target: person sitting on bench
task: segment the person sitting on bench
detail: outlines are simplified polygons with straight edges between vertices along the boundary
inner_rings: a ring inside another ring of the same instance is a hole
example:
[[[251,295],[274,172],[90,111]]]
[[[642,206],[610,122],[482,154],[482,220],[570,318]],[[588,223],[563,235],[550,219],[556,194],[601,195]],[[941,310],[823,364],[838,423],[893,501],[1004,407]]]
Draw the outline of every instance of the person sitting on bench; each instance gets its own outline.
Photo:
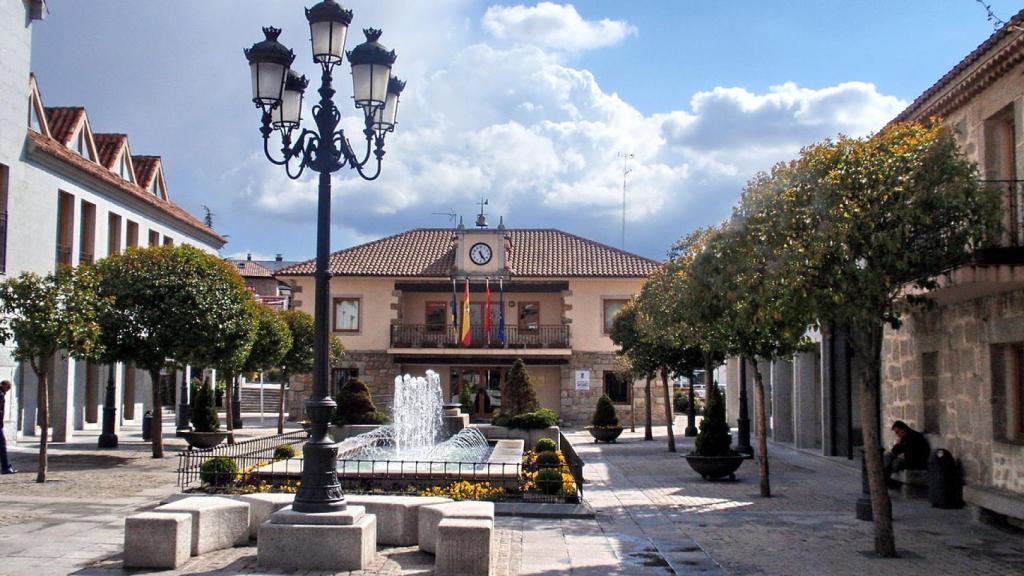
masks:
[[[927,470],[927,463],[930,452],[930,447],[928,441],[923,434],[911,428],[902,420],[898,420],[893,423],[891,428],[898,440],[891,450],[884,455],[885,475],[887,479],[895,472],[906,470]]]

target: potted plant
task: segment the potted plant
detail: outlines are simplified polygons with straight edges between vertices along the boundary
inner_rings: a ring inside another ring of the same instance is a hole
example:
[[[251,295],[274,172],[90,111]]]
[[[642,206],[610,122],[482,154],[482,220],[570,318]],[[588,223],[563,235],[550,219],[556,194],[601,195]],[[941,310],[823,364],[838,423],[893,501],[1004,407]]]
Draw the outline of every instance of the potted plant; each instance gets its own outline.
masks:
[[[725,417],[725,408],[721,392],[716,384],[713,383],[707,393],[708,400],[704,410],[705,414],[695,441],[695,449],[684,456],[691,468],[707,480],[715,480],[726,477],[735,481],[735,472],[746,457],[731,449],[731,436]]]
[[[206,449],[217,446],[227,437],[227,433],[219,431],[219,422],[214,402],[214,393],[208,382],[204,382],[197,392],[194,399],[191,417],[193,430],[181,433],[191,448]]]
[[[615,442],[617,438],[621,435],[623,428],[619,423],[614,406],[607,395],[602,395],[598,401],[592,419],[591,425],[586,428],[596,442]]]

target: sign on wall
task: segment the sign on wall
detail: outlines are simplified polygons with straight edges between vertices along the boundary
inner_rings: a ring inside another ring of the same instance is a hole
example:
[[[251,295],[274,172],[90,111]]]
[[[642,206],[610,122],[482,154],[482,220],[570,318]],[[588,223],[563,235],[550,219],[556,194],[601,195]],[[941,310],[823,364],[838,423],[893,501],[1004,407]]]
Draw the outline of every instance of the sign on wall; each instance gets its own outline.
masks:
[[[590,391],[590,370],[577,370],[575,373],[575,389],[578,391]]]

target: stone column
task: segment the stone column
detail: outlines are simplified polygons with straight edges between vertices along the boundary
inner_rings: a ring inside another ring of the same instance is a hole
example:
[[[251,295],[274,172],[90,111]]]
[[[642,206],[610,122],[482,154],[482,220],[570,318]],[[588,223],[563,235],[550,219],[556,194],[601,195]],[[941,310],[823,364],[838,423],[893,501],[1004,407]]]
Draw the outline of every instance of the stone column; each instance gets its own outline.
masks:
[[[725,387],[726,419],[730,427],[734,427],[739,416],[739,405],[738,400],[740,384],[739,383],[739,366],[740,362],[738,357],[732,357],[726,360],[724,371],[725,373]]]
[[[794,366],[792,361],[788,359],[780,359],[774,361],[771,366],[772,416],[772,437],[775,441],[789,443],[793,443],[793,380]]]
[[[792,409],[794,433],[794,441],[797,448],[816,449],[821,447],[822,434],[821,423],[821,373],[819,356],[820,350],[820,345],[812,351],[798,353],[794,359],[793,388],[793,405]]]
[[[54,363],[54,369],[50,377],[53,381],[52,389],[53,393],[50,399],[50,425],[53,431],[51,439],[54,442],[66,442],[72,438],[75,420],[76,381],[77,363],[72,357],[64,360],[58,358]]]
[[[23,363],[18,369],[20,376],[19,380],[16,380],[16,385],[20,385],[21,392],[20,395],[22,405],[22,409],[20,413],[20,428],[22,436],[31,437],[37,436],[37,423],[38,419],[37,408],[37,394],[38,382],[34,372],[30,367]]]

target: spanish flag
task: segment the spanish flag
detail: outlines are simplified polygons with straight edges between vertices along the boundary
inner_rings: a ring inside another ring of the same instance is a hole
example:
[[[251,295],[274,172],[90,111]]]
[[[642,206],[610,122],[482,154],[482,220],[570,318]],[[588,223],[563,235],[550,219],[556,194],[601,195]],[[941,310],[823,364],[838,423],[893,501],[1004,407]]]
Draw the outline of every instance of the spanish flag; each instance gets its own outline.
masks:
[[[470,315],[470,290],[468,276],[465,280],[464,298],[462,308],[462,319],[460,333],[460,341],[463,347],[469,347],[471,344]]]

